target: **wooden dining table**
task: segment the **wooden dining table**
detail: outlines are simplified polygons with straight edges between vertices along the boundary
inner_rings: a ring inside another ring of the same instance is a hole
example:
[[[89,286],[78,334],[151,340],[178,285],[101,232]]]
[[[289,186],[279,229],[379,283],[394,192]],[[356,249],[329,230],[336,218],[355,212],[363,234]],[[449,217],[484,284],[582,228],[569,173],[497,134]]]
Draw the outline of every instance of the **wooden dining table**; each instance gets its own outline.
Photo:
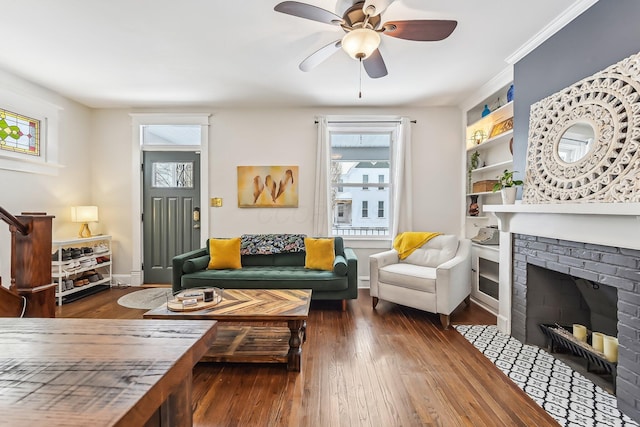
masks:
[[[0,318],[0,426],[16,427],[37,425],[56,426],[180,426],[192,426],[191,392],[193,367],[214,343],[217,327],[216,321],[200,320],[149,321],[145,320],[42,318]]]

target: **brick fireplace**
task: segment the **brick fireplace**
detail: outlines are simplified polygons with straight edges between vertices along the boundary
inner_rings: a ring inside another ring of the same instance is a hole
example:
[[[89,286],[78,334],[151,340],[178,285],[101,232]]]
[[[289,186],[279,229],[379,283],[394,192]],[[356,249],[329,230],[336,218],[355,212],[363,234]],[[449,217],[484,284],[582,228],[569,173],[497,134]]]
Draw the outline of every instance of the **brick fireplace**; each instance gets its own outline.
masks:
[[[489,207],[500,219],[500,292],[498,328],[523,342],[542,346],[546,343],[537,325],[545,318],[547,322],[590,324],[593,320],[598,324],[597,329],[608,328],[607,334],[612,335],[617,331],[620,347],[616,381],[618,408],[636,421],[640,421],[640,204],[627,204],[539,205],[505,205]],[[595,314],[589,314],[589,307],[604,299],[616,299],[612,307],[597,308]],[[583,295],[586,288],[592,296]]]

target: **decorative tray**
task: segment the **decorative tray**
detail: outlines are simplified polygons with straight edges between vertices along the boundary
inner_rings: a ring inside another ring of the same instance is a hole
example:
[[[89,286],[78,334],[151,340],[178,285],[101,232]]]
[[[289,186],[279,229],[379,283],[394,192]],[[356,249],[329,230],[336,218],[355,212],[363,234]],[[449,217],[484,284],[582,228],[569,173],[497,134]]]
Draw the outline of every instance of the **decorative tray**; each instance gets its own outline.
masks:
[[[167,308],[171,311],[181,312],[190,311],[195,311],[210,308],[220,303],[223,298],[223,290],[219,288],[208,288],[202,289],[198,288],[183,291],[175,295],[172,300],[167,301]]]

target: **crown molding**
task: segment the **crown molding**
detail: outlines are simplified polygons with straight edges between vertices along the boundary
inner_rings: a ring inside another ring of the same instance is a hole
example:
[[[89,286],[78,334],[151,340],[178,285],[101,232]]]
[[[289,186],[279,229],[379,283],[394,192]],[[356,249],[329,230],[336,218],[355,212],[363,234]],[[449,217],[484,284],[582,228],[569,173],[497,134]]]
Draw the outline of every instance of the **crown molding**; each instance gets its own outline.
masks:
[[[562,13],[558,16],[517,50],[505,59],[506,63],[513,65],[540,45],[581,14],[599,1],[597,0],[577,0]]]
[[[489,96],[494,93],[513,80],[514,76],[513,71],[513,66],[509,65],[491,79],[478,88],[473,94],[465,99],[459,106],[463,111],[467,111],[477,105]]]

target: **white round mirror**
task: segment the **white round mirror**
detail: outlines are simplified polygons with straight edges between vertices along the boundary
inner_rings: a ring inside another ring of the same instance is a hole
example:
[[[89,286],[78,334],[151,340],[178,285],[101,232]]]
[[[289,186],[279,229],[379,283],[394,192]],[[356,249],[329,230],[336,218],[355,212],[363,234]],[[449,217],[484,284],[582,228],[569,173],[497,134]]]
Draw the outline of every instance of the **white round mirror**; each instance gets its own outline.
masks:
[[[560,159],[567,163],[573,163],[578,161],[585,157],[589,152],[595,139],[595,131],[589,122],[579,122],[575,123],[564,131],[557,146],[557,153]]]

